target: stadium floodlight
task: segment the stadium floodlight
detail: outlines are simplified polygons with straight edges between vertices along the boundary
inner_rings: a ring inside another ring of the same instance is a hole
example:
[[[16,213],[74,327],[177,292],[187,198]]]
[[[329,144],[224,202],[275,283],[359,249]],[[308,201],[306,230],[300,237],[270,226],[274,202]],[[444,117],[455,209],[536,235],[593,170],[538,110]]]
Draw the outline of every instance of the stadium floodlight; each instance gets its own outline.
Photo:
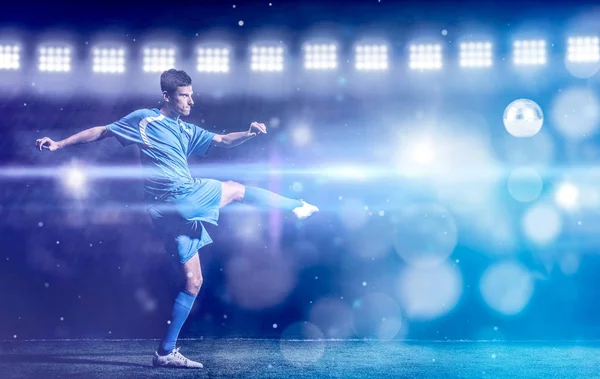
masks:
[[[492,66],[492,44],[489,42],[469,42],[460,44],[460,66],[466,68],[487,68]]]
[[[61,46],[53,45],[48,45],[39,47],[39,70],[43,72],[67,72],[71,71],[72,53],[72,49],[65,45]]]
[[[113,47],[109,48],[105,47],[96,47],[92,49],[93,58],[92,67],[93,72],[115,74],[125,72],[125,49],[122,47]]]
[[[230,50],[226,47],[213,47],[203,46],[197,48],[197,69],[199,72],[216,73],[225,73],[230,71]]]
[[[412,44],[409,48],[410,53],[409,56],[409,67],[414,70],[437,70],[441,69],[443,65],[442,60],[442,49],[440,44]]]
[[[313,44],[309,43],[304,45],[303,49],[304,51],[304,67],[308,70],[331,70],[336,69],[338,65],[337,46],[334,44]]]
[[[597,37],[584,37],[572,37],[568,39],[568,49],[567,58],[569,62],[585,63],[600,62],[600,39]]]
[[[151,73],[162,72],[174,68],[176,59],[175,58],[176,53],[175,48],[171,47],[146,47],[143,51],[143,71]]]
[[[16,45],[7,44],[3,45],[0,44],[0,70],[16,70],[20,68],[20,46]]]
[[[268,72],[278,72],[283,71],[284,55],[284,49],[280,46],[254,45],[251,49],[251,71]]]
[[[389,67],[389,60],[388,47],[384,44],[362,44],[355,47],[355,69],[361,71],[378,71],[387,70]]]
[[[546,41],[542,40],[518,40],[513,43],[513,61],[515,65],[543,65],[547,63],[547,58]]]

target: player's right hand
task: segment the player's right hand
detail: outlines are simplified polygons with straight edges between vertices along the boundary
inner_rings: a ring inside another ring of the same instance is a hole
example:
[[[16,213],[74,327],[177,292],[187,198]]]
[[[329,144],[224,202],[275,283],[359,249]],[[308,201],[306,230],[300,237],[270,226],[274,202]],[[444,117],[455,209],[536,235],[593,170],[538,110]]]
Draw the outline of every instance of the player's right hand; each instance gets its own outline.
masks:
[[[48,137],[44,137],[36,140],[36,148],[38,148],[41,152],[44,148],[50,151],[54,151],[59,149],[60,147],[58,143]]]

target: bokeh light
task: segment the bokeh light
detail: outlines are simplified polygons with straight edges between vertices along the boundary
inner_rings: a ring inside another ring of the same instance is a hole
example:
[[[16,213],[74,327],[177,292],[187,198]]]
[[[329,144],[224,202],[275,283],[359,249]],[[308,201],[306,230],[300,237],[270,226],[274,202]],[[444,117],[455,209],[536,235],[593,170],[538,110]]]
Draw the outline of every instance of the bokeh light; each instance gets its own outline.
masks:
[[[293,365],[299,367],[308,367],[316,363],[323,357],[325,350],[325,343],[323,340],[323,334],[319,328],[314,324],[306,321],[294,323],[285,329],[281,336],[280,343],[280,351],[284,358]]]
[[[242,308],[253,310],[269,308],[281,303],[289,294],[297,284],[297,276],[296,267],[290,259],[278,254],[274,255],[246,254],[239,254],[228,261],[227,266],[227,287],[232,301]]]
[[[309,314],[309,320],[318,327],[323,333],[325,338],[332,339],[344,339],[353,337],[352,310],[342,299],[328,297],[318,300],[311,308]]]
[[[554,241],[561,231],[562,225],[561,217],[554,207],[543,203],[532,205],[522,217],[522,227],[525,236],[535,243],[544,245]]]
[[[502,262],[493,265],[486,270],[482,276],[480,282],[480,291],[483,299],[488,306],[493,310],[503,315],[511,316],[518,314],[523,311],[530,301],[534,290],[534,282],[532,277],[528,270],[519,263],[511,262]]]
[[[403,310],[408,318],[416,320],[431,320],[444,315],[451,311],[457,304],[462,293],[463,286],[461,274],[457,267],[446,263],[442,263],[438,265],[427,267],[408,267],[403,270],[397,284],[398,294]]]
[[[556,146],[558,142],[549,131],[542,130],[531,138],[514,138],[514,136],[505,133],[498,148],[500,153],[507,163],[517,165],[539,167],[546,167],[555,161],[558,147]]]
[[[344,199],[339,212],[339,218],[342,223],[347,229],[351,230],[355,230],[360,228],[366,224],[368,220],[368,215],[364,208],[365,208],[365,204],[359,199],[355,198],[350,198],[348,199]]]
[[[516,200],[520,202],[530,202],[538,198],[543,188],[543,181],[537,170],[527,167],[521,167],[512,171],[508,179],[508,189],[511,196]]]
[[[457,243],[458,235],[458,228],[452,215],[447,209],[440,205],[432,203],[410,204],[392,218],[394,230],[394,246],[398,255],[411,265],[426,266],[438,264],[446,260],[452,253]]]
[[[391,340],[400,332],[402,325],[402,316],[400,307],[392,297],[382,293],[371,293],[355,301],[353,305],[353,329],[356,336],[364,339],[387,340]]]
[[[88,188],[87,184],[88,180],[84,167],[78,164],[72,164],[64,168],[63,183],[67,194],[74,197],[78,198],[85,197],[88,193]]]
[[[560,92],[555,98],[552,105],[552,119],[554,123],[554,127],[566,138],[577,140],[594,135],[597,131],[600,124],[600,103],[595,93],[590,89],[578,87],[573,87]]]
[[[293,128],[291,132],[291,139],[293,143],[296,147],[303,147],[309,144],[312,140],[312,132],[309,126],[304,124],[300,124]]]
[[[563,208],[568,209],[574,208],[577,204],[579,199],[579,191],[578,187],[571,183],[567,182],[560,184],[555,193],[555,200],[557,204]]]
[[[581,262],[581,255],[574,252],[568,252],[561,255],[559,259],[559,266],[562,272],[566,275],[571,275],[576,274],[578,270]]]

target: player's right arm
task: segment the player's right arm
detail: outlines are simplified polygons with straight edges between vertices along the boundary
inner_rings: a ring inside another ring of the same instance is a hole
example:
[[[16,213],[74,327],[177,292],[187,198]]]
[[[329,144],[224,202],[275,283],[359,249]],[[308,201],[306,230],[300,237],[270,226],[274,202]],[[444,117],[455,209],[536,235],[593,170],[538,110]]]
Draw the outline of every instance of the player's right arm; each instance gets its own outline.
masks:
[[[55,141],[48,137],[44,137],[36,140],[36,147],[41,151],[45,149],[52,151],[58,150],[68,146],[93,142],[101,140],[111,135],[111,133],[106,126],[97,126],[82,131],[60,141]]]

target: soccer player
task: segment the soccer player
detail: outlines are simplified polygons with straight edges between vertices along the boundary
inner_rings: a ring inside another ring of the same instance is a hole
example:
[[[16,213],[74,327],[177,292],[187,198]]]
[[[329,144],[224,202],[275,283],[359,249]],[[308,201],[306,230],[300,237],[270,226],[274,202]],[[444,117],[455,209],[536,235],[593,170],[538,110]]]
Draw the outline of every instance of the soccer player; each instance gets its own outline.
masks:
[[[200,260],[198,250],[213,241],[204,228],[203,221],[217,225],[220,208],[237,201],[264,208],[273,208],[290,211],[299,219],[303,219],[318,211],[317,207],[300,200],[287,198],[266,190],[241,184],[236,182],[192,177],[187,160],[191,155],[206,156],[212,146],[229,147],[237,146],[262,133],[267,133],[265,124],[252,122],[248,131],[217,134],[181,120],[181,116],[188,116],[194,103],[192,96],[192,81],[188,74],[181,70],[172,69],[162,73],[160,79],[163,101],[160,109],[139,109],[108,125],[89,128],[60,141],[55,141],[47,137],[36,139],[36,147],[40,150],[56,151],[68,146],[98,141],[113,135],[124,146],[135,144],[140,150],[141,164],[144,171],[144,188],[146,207],[158,236],[163,242],[166,250],[177,257],[182,265],[186,283],[176,297],[173,307],[171,321],[153,358],[153,366],[158,367],[175,367],[202,368],[203,364],[191,360],[183,356],[176,345],[180,330],[185,322],[203,283]]]

